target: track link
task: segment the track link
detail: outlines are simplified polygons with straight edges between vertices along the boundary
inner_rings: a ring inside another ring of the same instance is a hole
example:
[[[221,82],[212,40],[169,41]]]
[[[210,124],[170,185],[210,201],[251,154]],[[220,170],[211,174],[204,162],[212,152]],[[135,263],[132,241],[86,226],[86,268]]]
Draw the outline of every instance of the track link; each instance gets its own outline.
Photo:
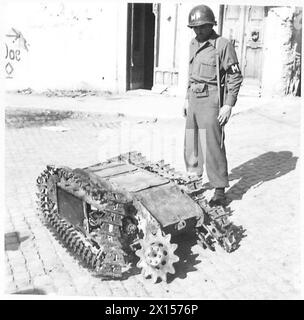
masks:
[[[102,188],[96,185],[86,177],[74,173],[70,168],[56,168],[52,166],[48,166],[37,179],[38,195],[38,208],[47,224],[52,227],[60,238],[80,259],[88,267],[97,275],[104,277],[117,278],[122,277],[122,270],[125,266],[124,259],[124,252],[121,247],[121,232],[120,228],[124,214],[123,206],[125,201],[115,202],[123,200],[121,195],[117,195]],[[67,221],[58,214],[58,209],[56,203],[56,188],[54,188],[54,181],[64,189],[71,191],[89,203],[103,209],[103,218],[100,222],[100,228],[98,229],[99,241],[90,235],[90,230],[79,229]]]

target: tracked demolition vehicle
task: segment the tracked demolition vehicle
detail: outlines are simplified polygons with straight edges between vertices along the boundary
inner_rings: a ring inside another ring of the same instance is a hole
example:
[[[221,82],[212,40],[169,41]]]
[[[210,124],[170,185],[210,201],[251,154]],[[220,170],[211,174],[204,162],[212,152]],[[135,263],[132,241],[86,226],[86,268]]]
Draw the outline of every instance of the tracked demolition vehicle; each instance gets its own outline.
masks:
[[[155,283],[158,278],[166,281],[168,273],[175,274],[174,265],[179,259],[175,252],[178,244],[171,242],[173,237],[184,232],[195,232],[199,243],[206,247],[213,249],[216,242],[228,252],[235,248],[236,242],[232,226],[228,219],[229,214],[221,207],[210,207],[204,195],[204,190],[201,179],[191,178],[181,173],[177,172],[163,161],[152,163],[146,160],[140,153],[130,152],[86,168],[72,170],[67,167],[60,167],[48,166],[37,179],[39,207],[47,224],[56,231],[67,247],[76,253],[87,266],[102,277],[119,278],[132,266],[136,254],[139,258],[137,266],[146,278],[150,276]]]

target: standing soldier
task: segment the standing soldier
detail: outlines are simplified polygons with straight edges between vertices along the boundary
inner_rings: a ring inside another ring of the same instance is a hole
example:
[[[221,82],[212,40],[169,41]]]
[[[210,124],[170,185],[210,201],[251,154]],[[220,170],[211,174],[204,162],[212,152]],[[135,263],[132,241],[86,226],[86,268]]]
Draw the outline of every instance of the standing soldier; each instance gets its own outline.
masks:
[[[236,102],[238,93],[243,79],[239,68],[237,56],[234,47],[230,41],[216,34],[212,27],[216,25],[214,14],[208,6],[199,5],[190,10],[188,27],[192,28],[197,36],[190,42],[189,71],[189,78],[186,98],[183,111],[186,117],[186,123],[184,153],[186,168],[190,175],[202,176],[204,163],[206,168],[206,172],[210,183],[215,189],[214,195],[210,201],[210,205],[226,205],[225,188],[229,186],[226,153],[224,143],[224,126],[230,118],[232,108]],[[225,83],[227,87],[224,91]]]

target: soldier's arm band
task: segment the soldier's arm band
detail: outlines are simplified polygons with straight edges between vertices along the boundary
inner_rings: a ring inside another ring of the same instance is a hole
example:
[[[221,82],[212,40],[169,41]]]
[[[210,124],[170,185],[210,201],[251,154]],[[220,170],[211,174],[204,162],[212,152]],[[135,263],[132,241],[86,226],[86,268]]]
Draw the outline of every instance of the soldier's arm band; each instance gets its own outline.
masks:
[[[227,72],[229,74],[241,73],[240,67],[239,67],[238,63],[233,63],[235,64],[232,64],[228,67]]]

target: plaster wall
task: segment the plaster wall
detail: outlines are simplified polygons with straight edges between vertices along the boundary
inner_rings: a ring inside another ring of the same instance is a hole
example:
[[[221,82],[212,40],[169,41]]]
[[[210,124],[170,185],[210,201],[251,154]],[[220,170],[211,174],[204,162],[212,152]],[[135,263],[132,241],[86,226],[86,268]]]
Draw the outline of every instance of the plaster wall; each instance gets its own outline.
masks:
[[[10,90],[22,89],[29,87],[37,91],[43,91],[49,89],[84,89],[119,92],[125,91],[126,81],[126,51],[127,3],[115,1],[55,1],[18,1],[6,2],[4,6],[4,18],[3,27],[5,43],[3,48],[5,57],[5,61],[2,67],[5,74],[5,89]],[[19,34],[19,39],[13,36]]]
[[[294,20],[294,15],[296,11],[296,7],[278,7],[270,9],[265,20],[265,31],[264,54],[264,58],[262,84],[262,95],[286,95],[287,84],[291,75],[291,69],[294,62],[296,50],[297,52],[301,46],[301,36],[294,37],[295,33],[297,35],[301,33],[302,25],[299,20]]]

